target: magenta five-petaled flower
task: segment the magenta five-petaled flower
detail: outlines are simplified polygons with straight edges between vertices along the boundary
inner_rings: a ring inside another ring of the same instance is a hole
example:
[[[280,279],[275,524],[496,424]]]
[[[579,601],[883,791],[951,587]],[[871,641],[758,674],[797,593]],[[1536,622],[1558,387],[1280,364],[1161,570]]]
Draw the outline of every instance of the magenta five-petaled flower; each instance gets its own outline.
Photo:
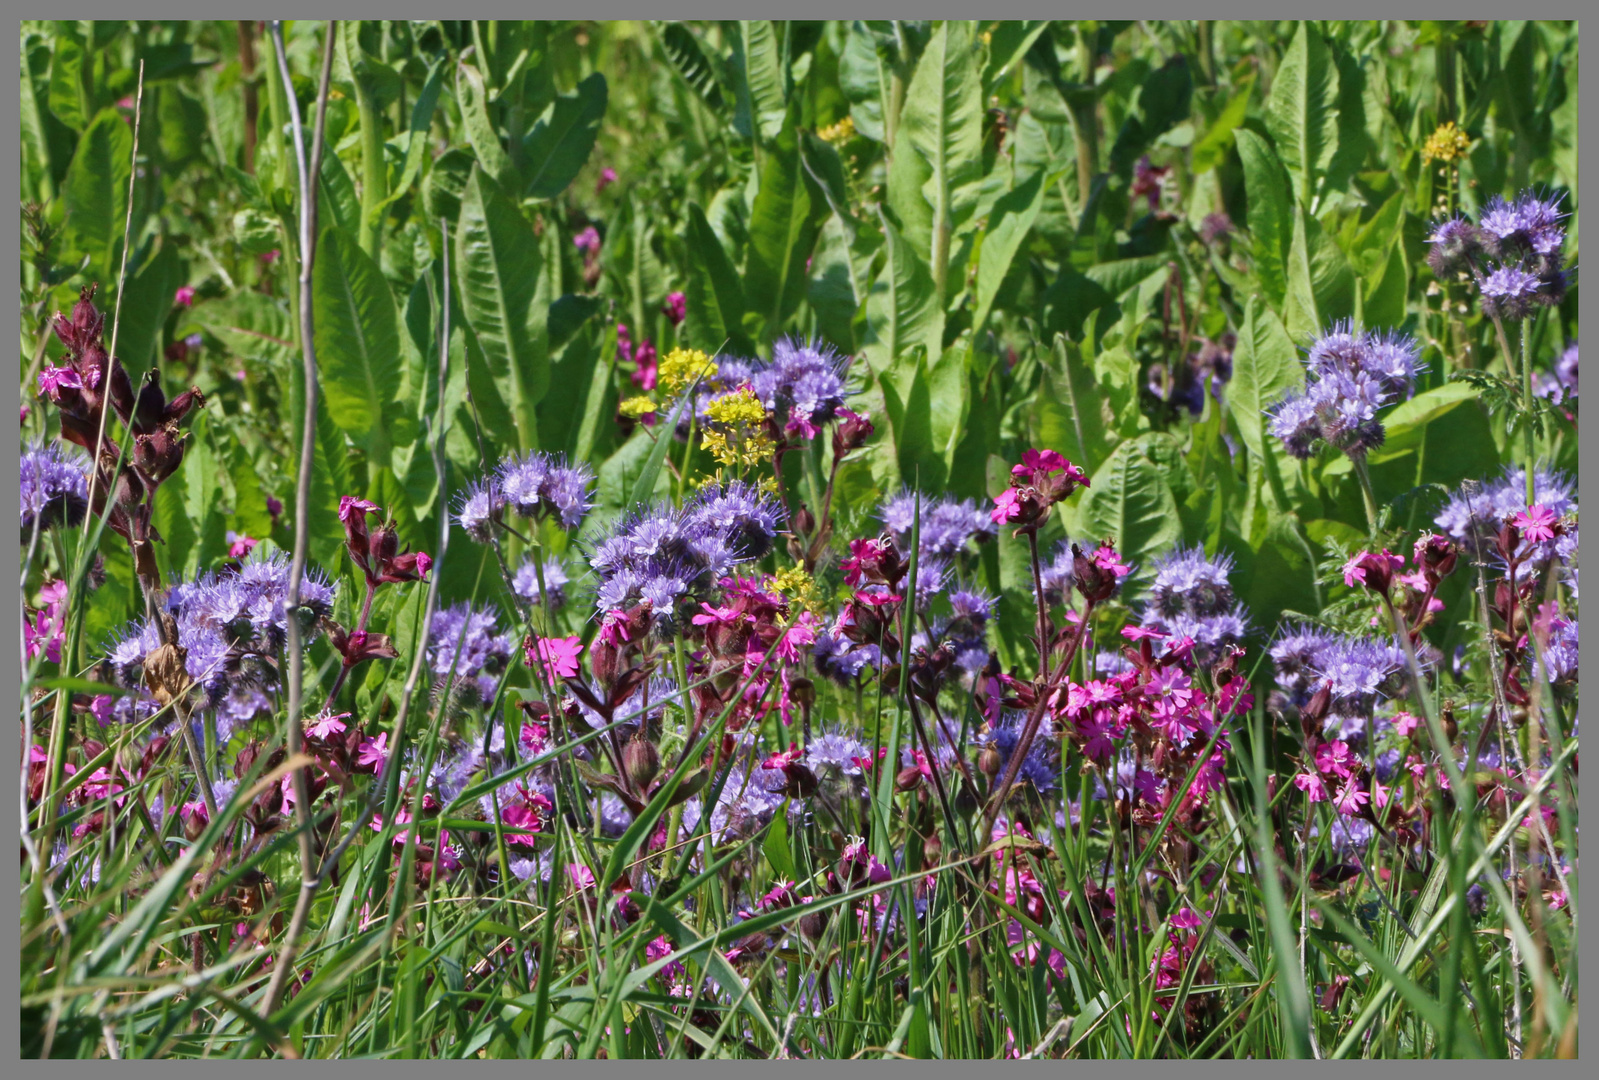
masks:
[[[1554,539],[1556,534],[1555,529],[1558,518],[1552,509],[1540,503],[1515,515],[1512,519],[1512,524],[1521,530],[1524,539],[1532,543],[1539,543]]]
[[[174,298],[175,303],[187,307],[192,306],[195,295],[195,288],[186,285],[177,289]]]
[[[1002,524],[1015,520],[1020,516],[1021,510],[1019,499],[1019,489],[1013,487],[1007,489],[994,499],[994,508],[990,514],[991,520],[997,524]]]
[[[579,673],[579,658],[582,651],[581,638],[576,635],[560,638],[538,638],[537,643],[538,659],[552,682],[557,678],[576,677]],[[533,650],[525,647],[526,661],[529,667],[534,664]]]
[[[1404,561],[1402,556],[1397,556],[1385,548],[1381,553],[1358,552],[1347,561],[1342,570],[1346,585],[1352,587],[1363,585],[1374,591],[1385,594],[1389,591],[1394,575],[1402,568]]]
[[[382,765],[388,757],[387,733],[381,733],[375,738],[364,738],[359,745],[357,761],[357,765],[377,767]]]

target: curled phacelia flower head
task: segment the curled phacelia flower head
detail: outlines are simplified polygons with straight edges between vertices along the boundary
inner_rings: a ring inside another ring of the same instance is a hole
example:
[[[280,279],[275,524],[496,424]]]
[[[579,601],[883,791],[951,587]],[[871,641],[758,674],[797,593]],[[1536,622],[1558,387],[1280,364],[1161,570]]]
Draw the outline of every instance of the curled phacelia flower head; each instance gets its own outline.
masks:
[[[1378,409],[1413,394],[1416,375],[1424,368],[1419,359],[1420,348],[1413,338],[1395,333],[1356,332],[1348,321],[1332,327],[1312,345],[1307,358],[1307,384],[1303,392],[1294,392],[1270,409],[1269,432],[1281,441],[1291,457],[1309,459],[1322,441],[1355,458],[1381,445],[1387,433],[1376,416]]]
[[[87,477],[88,459],[76,450],[66,450],[56,442],[32,446],[23,453],[20,463],[20,495],[21,529],[25,544],[36,523],[41,532],[61,524],[71,528],[81,522],[88,506]]]
[[[1458,216],[1436,224],[1428,238],[1429,248],[1426,258],[1429,266],[1440,281],[1447,281],[1469,272],[1484,250],[1483,238],[1479,229],[1467,219]]]

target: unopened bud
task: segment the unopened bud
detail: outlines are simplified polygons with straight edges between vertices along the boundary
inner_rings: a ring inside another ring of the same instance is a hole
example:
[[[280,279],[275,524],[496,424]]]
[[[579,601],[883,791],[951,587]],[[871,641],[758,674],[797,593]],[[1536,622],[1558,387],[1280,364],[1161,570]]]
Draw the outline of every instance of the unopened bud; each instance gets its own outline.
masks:
[[[1000,772],[1002,765],[1002,761],[1000,753],[995,746],[987,746],[979,753],[978,762],[979,768],[990,781],[996,779]]]
[[[659,772],[660,765],[659,754],[655,744],[641,734],[628,741],[623,750],[623,763],[629,779],[638,791],[646,791]]]

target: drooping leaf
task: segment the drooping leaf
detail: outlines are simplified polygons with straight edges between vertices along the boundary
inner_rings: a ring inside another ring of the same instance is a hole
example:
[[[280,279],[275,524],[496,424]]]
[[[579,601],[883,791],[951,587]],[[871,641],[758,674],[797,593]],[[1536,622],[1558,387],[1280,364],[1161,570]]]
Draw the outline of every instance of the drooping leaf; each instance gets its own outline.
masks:
[[[517,444],[524,453],[538,446],[535,406],[545,395],[549,377],[547,341],[547,306],[536,302],[543,260],[533,229],[483,169],[475,168],[465,188],[456,238],[455,268],[463,307],[503,403],[514,420]]]
[[[525,192],[537,198],[552,199],[567,188],[586,163],[592,151],[608,102],[608,84],[603,74],[595,72],[579,83],[575,94],[557,96],[523,140],[523,156],[527,163]]]
[[[109,289],[117,277],[128,205],[133,142],[130,128],[115,108],[102,111],[84,131],[68,169],[62,192],[65,214],[62,243],[65,250],[91,259],[87,272]]]
[[[1122,443],[1092,475],[1090,488],[1080,493],[1070,515],[1069,535],[1112,540],[1125,561],[1147,568],[1152,558],[1180,539],[1182,532],[1175,500],[1164,471],[1150,458],[1145,442],[1161,436],[1147,435]]]
[[[727,341],[736,352],[748,347],[741,324],[746,302],[738,274],[698,204],[690,202],[687,211],[687,228],[685,238],[689,259],[689,273],[685,292],[686,314],[686,335],[693,345],[713,354]]]
[[[1355,280],[1347,260],[1334,238],[1327,234],[1317,219],[1300,206],[1296,209],[1287,267],[1287,289],[1284,322],[1289,334],[1303,341],[1334,321],[1352,316]]]
[[[499,134],[489,115],[487,97],[482,75],[471,64],[459,63],[456,74],[456,98],[460,108],[464,131],[481,167],[505,190],[517,190],[519,186],[516,168],[501,142]]]
[[[936,303],[933,281],[926,263],[891,223],[882,215],[882,227],[886,240],[887,262],[867,301],[867,319],[876,341],[867,347],[875,368],[885,368],[915,344],[941,355],[944,315]]]
[[[1304,373],[1292,341],[1275,313],[1250,297],[1233,355],[1233,374],[1226,391],[1229,414],[1241,440],[1253,456],[1261,457],[1267,410],[1291,390],[1304,384]]]
[[[1248,129],[1240,128],[1234,133],[1243,168],[1248,205],[1247,223],[1253,243],[1252,250],[1255,272],[1265,294],[1274,306],[1282,304],[1287,292],[1287,262],[1293,228],[1293,205],[1287,174],[1278,158],[1264,139]]]
[[[1265,122],[1280,157],[1290,172],[1295,200],[1310,206],[1338,146],[1338,71],[1324,38],[1312,21],[1300,21],[1294,37],[1275,74],[1265,104]]]
[[[804,168],[793,129],[788,126],[772,142],[760,175],[760,185],[752,208],[745,268],[744,295],[748,309],[758,317],[767,335],[776,335],[804,296],[807,281],[805,267],[811,257],[825,209],[825,201]]]
[[[440,58],[434,62],[413,105],[406,140],[405,156],[401,175],[385,199],[373,209],[380,211],[407,193],[420,171],[427,148],[429,130],[442,86],[445,58]]]
[[[779,28],[770,20],[742,20],[739,24],[735,61],[739,67],[738,102],[735,125],[746,138],[757,137],[763,143],[772,140],[783,129],[787,108],[786,81],[783,66],[783,52]]]
[[[1047,184],[1043,170],[1037,170],[994,204],[979,250],[976,286],[976,306],[972,324],[974,334],[980,335],[984,329],[990,312],[1016,255],[1029,233],[1042,205]]]
[[[387,468],[392,441],[393,404],[402,374],[397,314],[389,287],[376,264],[359,246],[354,236],[332,225],[322,233],[313,270],[314,333],[321,389],[331,419],[366,451],[376,467]]]
[[[929,173],[921,192],[933,211],[933,236],[928,258],[942,303],[953,232],[969,218],[977,200],[976,186],[982,177],[982,105],[979,60],[975,44],[976,22],[943,20],[935,29],[911,78],[900,119],[900,133],[926,163]]]

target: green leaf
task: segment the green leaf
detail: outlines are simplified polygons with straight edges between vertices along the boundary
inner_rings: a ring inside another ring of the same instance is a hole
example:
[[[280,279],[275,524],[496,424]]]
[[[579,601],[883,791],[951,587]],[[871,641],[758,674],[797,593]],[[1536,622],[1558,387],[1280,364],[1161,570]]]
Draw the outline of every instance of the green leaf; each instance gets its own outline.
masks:
[[[1158,137],[1180,122],[1188,119],[1191,110],[1192,76],[1185,57],[1178,55],[1147,75],[1129,106],[1128,111],[1111,150],[1109,161],[1111,172],[1125,175]]]
[[[66,217],[62,241],[65,250],[91,259],[87,274],[108,286],[117,280],[121,243],[126,223],[133,144],[130,128],[115,108],[102,111],[82,135],[64,181],[62,195]]]
[[[47,99],[49,111],[66,126],[76,132],[82,132],[88,122],[90,108],[85,91],[83,73],[84,49],[72,38],[56,37],[50,71]]]
[[[718,65],[702,47],[694,32],[681,22],[667,22],[660,30],[663,51],[672,67],[688,86],[695,91],[712,110],[720,109],[723,102]]]
[[[527,175],[526,193],[537,198],[550,199],[565,191],[589,159],[608,105],[608,84],[603,74],[595,72],[579,83],[575,95],[559,95],[534,124],[522,143]]]
[[[683,395],[673,409],[666,422],[655,434],[652,447],[632,487],[630,498],[634,504],[646,503],[652,498],[665,461],[667,452],[674,442],[670,434],[676,431],[686,409],[695,398],[692,390]]]
[[[1287,262],[1293,228],[1293,206],[1287,174],[1280,160],[1263,138],[1246,128],[1240,128],[1234,133],[1243,169],[1248,206],[1247,222],[1253,243],[1253,258],[1256,275],[1268,300],[1276,307],[1282,304],[1287,292]]]
[[[322,233],[313,270],[314,333],[321,389],[331,419],[366,451],[376,467],[387,468],[392,436],[387,426],[401,375],[400,345],[396,310],[390,289],[377,265],[359,246],[354,236],[333,225]]]
[[[932,403],[924,351],[919,347],[903,354],[891,369],[880,373],[879,380],[889,421],[895,460],[901,482],[920,486],[923,490],[937,490],[943,486],[947,468],[941,449],[935,443],[932,425]]]
[[[487,97],[482,76],[475,67],[462,62],[457,68],[456,97],[460,109],[464,131],[481,167],[505,190],[517,190],[519,186],[516,168],[501,143],[499,134],[488,114]]]
[[[1355,278],[1347,260],[1335,240],[1324,231],[1319,221],[1300,206],[1296,208],[1287,269],[1287,294],[1285,302],[1284,324],[1290,335],[1302,340],[1317,334],[1327,325],[1353,314]]]
[[[944,318],[943,311],[935,302],[935,291],[928,265],[880,211],[883,232],[886,239],[887,263],[867,300],[867,320],[876,340],[868,348],[874,367],[885,368],[914,345],[921,345],[932,355],[941,355]]]
[[[407,193],[419,173],[428,145],[428,137],[433,115],[442,86],[442,74],[446,58],[440,57],[431,67],[412,109],[401,176],[385,199],[374,208],[374,213],[380,215],[376,220],[381,220],[381,211]]]
[[[918,62],[908,88],[900,120],[900,132],[926,163],[930,173],[920,190],[933,211],[931,243],[928,256],[941,308],[947,291],[945,286],[953,232],[971,216],[982,175],[982,129],[983,109],[978,54],[975,46],[976,22],[962,20],[939,22]],[[940,343],[930,346],[932,356],[940,352]]]
[[[535,408],[548,387],[547,306],[536,302],[543,260],[532,228],[482,168],[475,168],[463,196],[456,246],[455,266],[463,306],[503,400],[514,419],[519,448],[525,453],[539,446]]]
[[[807,279],[805,268],[815,246],[826,202],[818,191],[813,195],[814,182],[805,171],[794,132],[789,127],[773,141],[760,174],[760,184],[752,208],[745,270],[744,297],[750,311],[759,317],[765,334],[772,336],[778,334],[805,294]]]
[[[727,341],[733,352],[743,352],[749,346],[742,329],[742,316],[745,309],[745,301],[738,274],[698,204],[690,202],[687,209],[687,225],[685,240],[689,258],[685,300],[687,316],[685,323],[686,336],[691,343],[709,353],[715,353]]]
[[[1237,84],[1238,88],[1216,118],[1192,147],[1192,172],[1197,176],[1209,171],[1222,163],[1229,147],[1233,142],[1235,131],[1247,115],[1250,101],[1256,80],[1252,73]]]
[[[972,323],[974,337],[980,336],[985,328],[989,314],[1016,255],[1029,233],[1043,203],[1047,185],[1043,170],[1037,170],[995,203],[979,249],[976,282],[976,305]]]
[[[984,68],[982,84],[985,94],[991,91],[997,81],[1011,74],[1021,63],[1023,58],[1042,34],[1049,28],[1050,20],[1003,20],[993,30],[988,45],[988,59]]]
[[[318,184],[319,192],[319,215],[324,225],[332,224],[355,235],[359,232],[360,202],[352,178],[337,153],[327,152],[324,156]]]
[[[1313,207],[1319,182],[1331,162],[1338,145],[1338,72],[1326,43],[1311,21],[1302,21],[1275,74],[1265,104],[1265,124],[1292,179],[1294,196],[1301,203]]]
[[[1252,455],[1261,458],[1267,410],[1291,390],[1303,385],[1304,373],[1292,342],[1277,315],[1250,296],[1246,308],[1244,321],[1239,331],[1233,359],[1233,375],[1227,389],[1228,411],[1241,439]]]
[[[1033,398],[1031,424],[1034,445],[1059,451],[1071,461],[1090,474],[1103,462],[1108,444],[1115,439],[1106,435],[1111,418],[1106,415],[1106,402],[1096,386],[1091,369],[1084,361],[1078,347],[1064,335],[1057,333],[1054,339],[1051,366],[1045,369],[1041,389]]]
[[[1182,537],[1175,499],[1164,472],[1149,456],[1146,443],[1157,436],[1147,435],[1122,443],[1091,476],[1091,484],[1068,514],[1072,523],[1068,528],[1069,534],[1094,540],[1111,539],[1124,559],[1140,567],[1147,567],[1151,559]]]
[[[182,266],[176,244],[163,239],[155,253],[128,280],[116,330],[117,353],[135,386],[156,357],[165,317],[170,308],[175,291],[181,283]]]
[[[758,138],[763,144],[775,138],[784,126],[787,110],[783,55],[777,30],[771,20],[743,20],[739,24],[735,61],[741,69],[738,87],[738,104],[734,125],[745,138]]]
[[[774,816],[772,824],[762,845],[764,855],[779,881],[797,881],[800,876],[794,864],[785,816],[780,813]]]

